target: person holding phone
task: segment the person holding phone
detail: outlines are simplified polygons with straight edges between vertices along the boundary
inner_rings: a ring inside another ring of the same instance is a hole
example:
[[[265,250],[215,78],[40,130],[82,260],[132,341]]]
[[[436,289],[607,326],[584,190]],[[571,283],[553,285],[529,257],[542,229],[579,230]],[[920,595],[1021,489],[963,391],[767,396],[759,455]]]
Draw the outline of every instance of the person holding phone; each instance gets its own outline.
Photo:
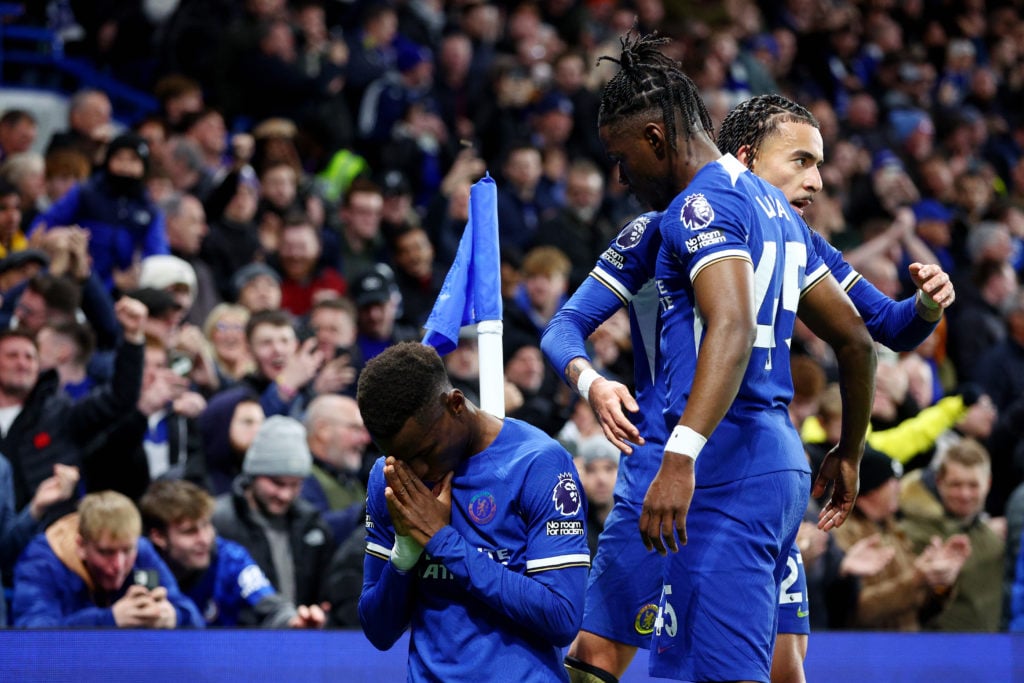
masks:
[[[205,623],[194,603],[181,592],[173,575],[147,539],[141,538],[142,526],[140,513],[129,498],[113,490],[88,495],[81,500],[78,512],[63,517],[33,539],[15,566],[12,616],[13,626],[32,628],[81,627],[154,628],[203,627]]]

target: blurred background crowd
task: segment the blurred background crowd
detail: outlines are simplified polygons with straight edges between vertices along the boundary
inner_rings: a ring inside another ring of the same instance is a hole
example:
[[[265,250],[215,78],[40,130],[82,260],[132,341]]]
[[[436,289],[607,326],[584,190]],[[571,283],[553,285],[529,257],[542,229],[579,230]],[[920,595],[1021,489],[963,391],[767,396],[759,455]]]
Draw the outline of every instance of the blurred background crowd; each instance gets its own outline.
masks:
[[[0,452],[11,462],[14,512],[30,505],[57,462],[81,469],[70,498],[37,515],[41,529],[83,493],[115,489],[136,502],[156,480],[188,480],[218,497],[217,532],[247,545],[277,589],[295,604],[332,603],[329,625],[355,626],[353,602],[358,596],[365,478],[376,455],[352,399],[361,366],[391,343],[419,338],[466,223],[469,187],[487,171],[497,180],[505,323],[506,412],[554,434],[575,454],[589,498],[592,541],[609,511],[618,459],[591,412],[543,361],[539,334],[625,223],[643,210],[625,191],[597,136],[597,109],[619,40],[632,26],[673,38],[666,48],[700,87],[717,126],[732,107],[753,95],[779,91],[807,107],[819,121],[825,149],[824,185],[804,215],[864,277],[895,299],[913,294],[907,264],[939,263],[956,284],[957,300],[933,335],[913,353],[880,352],[872,430],[856,518],[830,537],[807,525],[800,535],[816,628],[999,630],[1024,617],[1024,570],[1014,593],[1024,514],[1024,123],[1024,3],[1012,0],[728,0],[722,3],[650,0],[54,0],[0,5],[0,324],[34,341],[36,359],[18,357],[0,336]],[[826,345],[799,326],[792,348],[796,396],[791,411],[813,460],[837,440],[840,406],[835,361]],[[621,312],[591,337],[592,354],[601,372],[630,384],[632,363],[628,319]],[[135,371],[122,356],[125,316],[114,304],[123,295],[146,305],[144,360]],[[317,553],[257,553],[280,518],[293,537],[323,529]],[[445,359],[455,383],[476,401],[477,358],[472,333]],[[55,92],[68,99],[60,121],[24,95]],[[263,423],[274,415],[294,419],[303,429],[276,429],[252,448]],[[81,425],[82,403],[103,398],[106,412]],[[284,454],[303,442],[311,457],[298,463]],[[7,584],[19,549],[5,548]]]

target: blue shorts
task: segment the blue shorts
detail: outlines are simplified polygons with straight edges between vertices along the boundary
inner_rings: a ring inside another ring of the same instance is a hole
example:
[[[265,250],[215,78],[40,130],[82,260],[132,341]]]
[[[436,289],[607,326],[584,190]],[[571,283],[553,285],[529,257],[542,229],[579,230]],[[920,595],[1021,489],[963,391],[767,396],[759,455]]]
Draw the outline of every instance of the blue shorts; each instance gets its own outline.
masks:
[[[795,541],[789,550],[785,572],[780,588],[778,608],[779,612],[778,633],[809,635],[810,631],[808,594],[807,593],[807,579],[802,557]]]
[[[811,481],[807,472],[786,470],[743,479],[718,486],[696,488],[687,517],[688,544],[668,555],[658,618],[652,639],[649,671],[652,676],[690,681],[719,680],[747,680],[768,682],[778,619],[780,588],[787,569],[788,555],[805,512]]]
[[[606,519],[605,526],[599,538],[598,549],[592,563],[586,597],[582,629],[608,639],[643,649],[649,648],[654,626],[662,583],[664,558],[655,551],[648,551],[643,545],[639,530],[639,518],[643,502],[633,502],[616,495],[613,508]]]

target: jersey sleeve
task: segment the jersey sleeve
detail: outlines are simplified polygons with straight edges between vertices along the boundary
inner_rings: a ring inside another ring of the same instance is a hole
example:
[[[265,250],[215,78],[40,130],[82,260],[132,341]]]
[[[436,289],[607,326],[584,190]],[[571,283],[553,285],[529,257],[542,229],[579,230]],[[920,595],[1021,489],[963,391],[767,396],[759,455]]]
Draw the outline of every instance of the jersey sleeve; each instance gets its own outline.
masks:
[[[581,623],[585,588],[590,559],[586,538],[586,508],[583,490],[570,457],[560,446],[552,442],[551,446],[531,464],[519,498],[520,511],[527,528],[526,573],[520,574],[493,560],[473,547],[451,527],[446,527],[432,538],[425,549],[436,560],[440,560],[467,592],[518,624],[557,646],[567,646],[575,636]]]
[[[675,199],[661,221],[662,251],[691,282],[697,277],[702,269],[721,260],[737,258],[752,262],[747,235],[748,226],[754,223],[744,197],[729,181],[721,180],[712,186],[705,183],[701,189],[714,190],[714,203],[702,192],[684,193]]]
[[[898,301],[892,300],[863,278],[854,283],[848,294],[862,317],[873,339],[898,352],[912,350],[920,344],[934,331],[938,324],[938,320],[931,322],[917,315],[914,296]]]
[[[379,458],[370,472],[368,483],[366,530],[366,553],[364,557],[363,587],[358,606],[359,618],[365,634],[370,642],[380,650],[389,650],[408,627],[412,617],[414,595],[412,591],[414,571],[400,572],[390,561],[390,554],[395,538],[384,495],[385,482],[383,472],[384,458]]]
[[[654,276],[654,267],[660,242],[659,229],[661,214],[653,212],[637,217],[628,223],[602,254],[588,277],[548,324],[541,338],[541,349],[560,376],[564,376],[564,370],[573,359],[580,357],[589,358],[585,344],[590,335],[617,310],[631,301],[633,296]]]
[[[913,350],[933,332],[938,323],[926,321],[917,314],[913,296],[898,302],[891,299],[866,280],[844,260],[842,254],[818,233],[808,230],[813,251],[820,256],[836,279],[847,293],[862,318],[873,339],[896,351]]]

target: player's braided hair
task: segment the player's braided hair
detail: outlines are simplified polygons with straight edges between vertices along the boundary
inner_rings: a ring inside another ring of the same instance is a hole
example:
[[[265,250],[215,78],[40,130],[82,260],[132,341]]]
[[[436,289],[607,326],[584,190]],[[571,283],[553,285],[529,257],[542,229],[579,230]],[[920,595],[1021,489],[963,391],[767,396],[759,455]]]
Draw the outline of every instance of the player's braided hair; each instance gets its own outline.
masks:
[[[357,403],[368,432],[375,438],[390,438],[397,434],[411,416],[421,421],[436,403],[437,397],[451,386],[442,360],[433,348],[416,342],[403,342],[390,347],[367,363],[360,375],[357,392]]]
[[[716,144],[722,153],[736,154],[743,145],[749,145],[748,167],[752,165],[763,142],[777,130],[780,124],[788,122],[796,122],[809,124],[815,128],[820,128],[817,119],[803,106],[781,95],[775,94],[766,94],[753,97],[740,104],[729,113],[721,125]]]
[[[667,38],[659,38],[656,33],[642,36],[632,30],[619,40],[622,48],[619,59],[607,56],[600,57],[597,61],[606,60],[619,64],[620,70],[603,88],[597,125],[602,126],[616,123],[632,115],[654,108],[660,108],[670,144],[675,148],[677,132],[675,111],[680,110],[686,129],[684,133],[688,138],[694,129],[701,128],[711,137],[714,133],[711,118],[696,86],[680,69],[677,63],[658,50],[659,46],[671,41]]]

